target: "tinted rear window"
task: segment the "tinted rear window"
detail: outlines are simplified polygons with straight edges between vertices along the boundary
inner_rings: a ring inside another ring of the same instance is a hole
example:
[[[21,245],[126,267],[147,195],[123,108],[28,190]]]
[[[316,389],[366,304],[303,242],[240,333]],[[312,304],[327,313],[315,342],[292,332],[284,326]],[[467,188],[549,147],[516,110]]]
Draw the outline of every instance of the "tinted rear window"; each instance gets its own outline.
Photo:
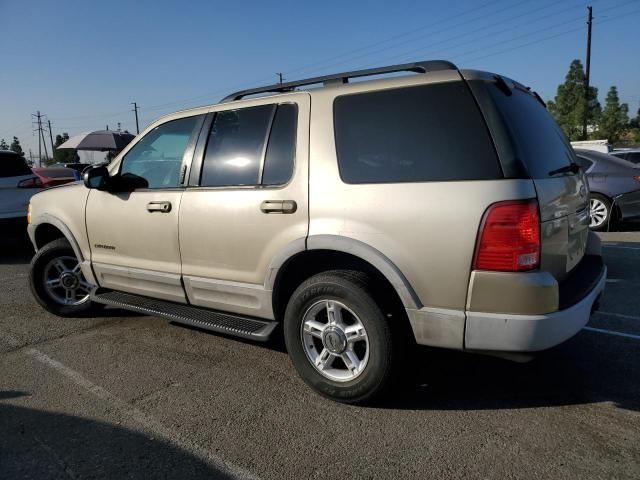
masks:
[[[493,85],[489,91],[498,107],[499,112],[503,117],[504,123],[511,136],[517,154],[524,163],[530,176],[534,178],[545,178],[550,176],[548,172],[567,166],[576,159],[569,142],[561,129],[551,115],[541,103],[530,94],[515,88],[509,96]]]
[[[631,152],[627,154],[626,159],[627,160],[634,163],[640,163],[640,152]]]
[[[0,177],[8,177],[30,175],[33,173],[26,163],[25,159],[17,155],[8,154],[4,153],[0,153]]]
[[[503,178],[498,159],[483,119],[466,85],[460,81],[341,96],[336,99],[334,105],[335,138],[340,173],[343,180],[348,183],[371,183],[482,180]]]

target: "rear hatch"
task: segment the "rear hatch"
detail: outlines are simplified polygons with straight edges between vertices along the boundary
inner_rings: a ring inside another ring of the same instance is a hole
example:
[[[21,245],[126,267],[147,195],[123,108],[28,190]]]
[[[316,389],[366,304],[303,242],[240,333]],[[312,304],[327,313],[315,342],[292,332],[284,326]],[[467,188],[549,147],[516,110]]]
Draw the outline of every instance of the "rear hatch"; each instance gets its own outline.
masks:
[[[509,79],[482,72],[462,71],[484,114],[496,146],[506,176],[510,178],[531,178],[535,185],[541,220],[541,270],[548,271],[560,282],[579,264],[585,253],[588,238],[589,218],[588,189],[584,173],[578,166],[573,150],[564,134],[538,96],[525,87]]]

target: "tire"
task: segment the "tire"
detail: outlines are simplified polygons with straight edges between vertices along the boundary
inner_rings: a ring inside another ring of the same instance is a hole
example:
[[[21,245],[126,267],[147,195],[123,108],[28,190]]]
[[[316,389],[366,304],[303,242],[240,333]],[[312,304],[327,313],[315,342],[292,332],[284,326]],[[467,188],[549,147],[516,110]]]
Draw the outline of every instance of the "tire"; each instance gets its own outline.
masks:
[[[613,219],[611,218],[612,204],[608,198],[602,195],[593,192],[590,196],[590,228],[595,231],[607,230]]]
[[[38,303],[49,312],[62,317],[73,317],[88,316],[101,306],[89,300],[89,294],[92,287],[86,280],[79,269],[79,262],[69,242],[62,238],[50,242],[38,251],[31,261],[29,279],[31,292]]]
[[[398,335],[375,300],[368,283],[368,277],[361,272],[345,270],[333,270],[313,276],[305,281],[294,291],[287,305],[284,321],[284,334],[287,350],[293,365],[303,380],[317,392],[326,397],[345,403],[367,403],[380,398],[385,394],[391,383],[395,366],[399,361]]]

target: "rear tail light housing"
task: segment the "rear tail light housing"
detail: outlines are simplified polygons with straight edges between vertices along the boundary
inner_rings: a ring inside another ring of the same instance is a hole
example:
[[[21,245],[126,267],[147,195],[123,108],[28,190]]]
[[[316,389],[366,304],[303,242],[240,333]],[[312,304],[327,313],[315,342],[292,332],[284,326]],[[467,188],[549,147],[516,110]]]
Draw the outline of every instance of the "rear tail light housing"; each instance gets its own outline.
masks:
[[[477,270],[504,271],[524,271],[536,269],[540,264],[540,217],[536,200],[498,202],[490,206],[485,213],[479,230],[474,259],[473,268]]]
[[[35,177],[27,179],[18,182],[17,187],[20,188],[43,188],[43,185],[42,180],[38,177]]]
[[[633,179],[638,182],[640,182],[640,176],[633,176]]]

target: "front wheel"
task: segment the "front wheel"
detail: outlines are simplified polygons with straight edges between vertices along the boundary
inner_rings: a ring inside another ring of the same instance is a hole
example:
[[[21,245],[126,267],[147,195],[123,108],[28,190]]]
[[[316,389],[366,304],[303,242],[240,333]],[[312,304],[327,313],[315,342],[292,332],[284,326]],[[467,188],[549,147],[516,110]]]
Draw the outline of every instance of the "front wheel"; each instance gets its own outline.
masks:
[[[369,290],[367,277],[362,272],[335,270],[313,276],[301,284],[292,295],[286,310],[284,322],[285,341],[292,363],[304,381],[320,394],[345,403],[363,403],[381,396],[389,386],[397,355],[391,326]]]
[[[31,261],[30,276],[30,287],[33,295],[37,302],[48,311],[56,315],[64,317],[73,317],[86,315],[96,308],[96,304],[90,300],[90,293],[93,286],[86,281],[80,269],[80,263],[67,239],[58,239],[49,243],[37,252]]]
[[[604,230],[609,226],[611,213],[611,203],[609,199],[599,194],[591,194],[590,199],[590,229],[597,231]]]

